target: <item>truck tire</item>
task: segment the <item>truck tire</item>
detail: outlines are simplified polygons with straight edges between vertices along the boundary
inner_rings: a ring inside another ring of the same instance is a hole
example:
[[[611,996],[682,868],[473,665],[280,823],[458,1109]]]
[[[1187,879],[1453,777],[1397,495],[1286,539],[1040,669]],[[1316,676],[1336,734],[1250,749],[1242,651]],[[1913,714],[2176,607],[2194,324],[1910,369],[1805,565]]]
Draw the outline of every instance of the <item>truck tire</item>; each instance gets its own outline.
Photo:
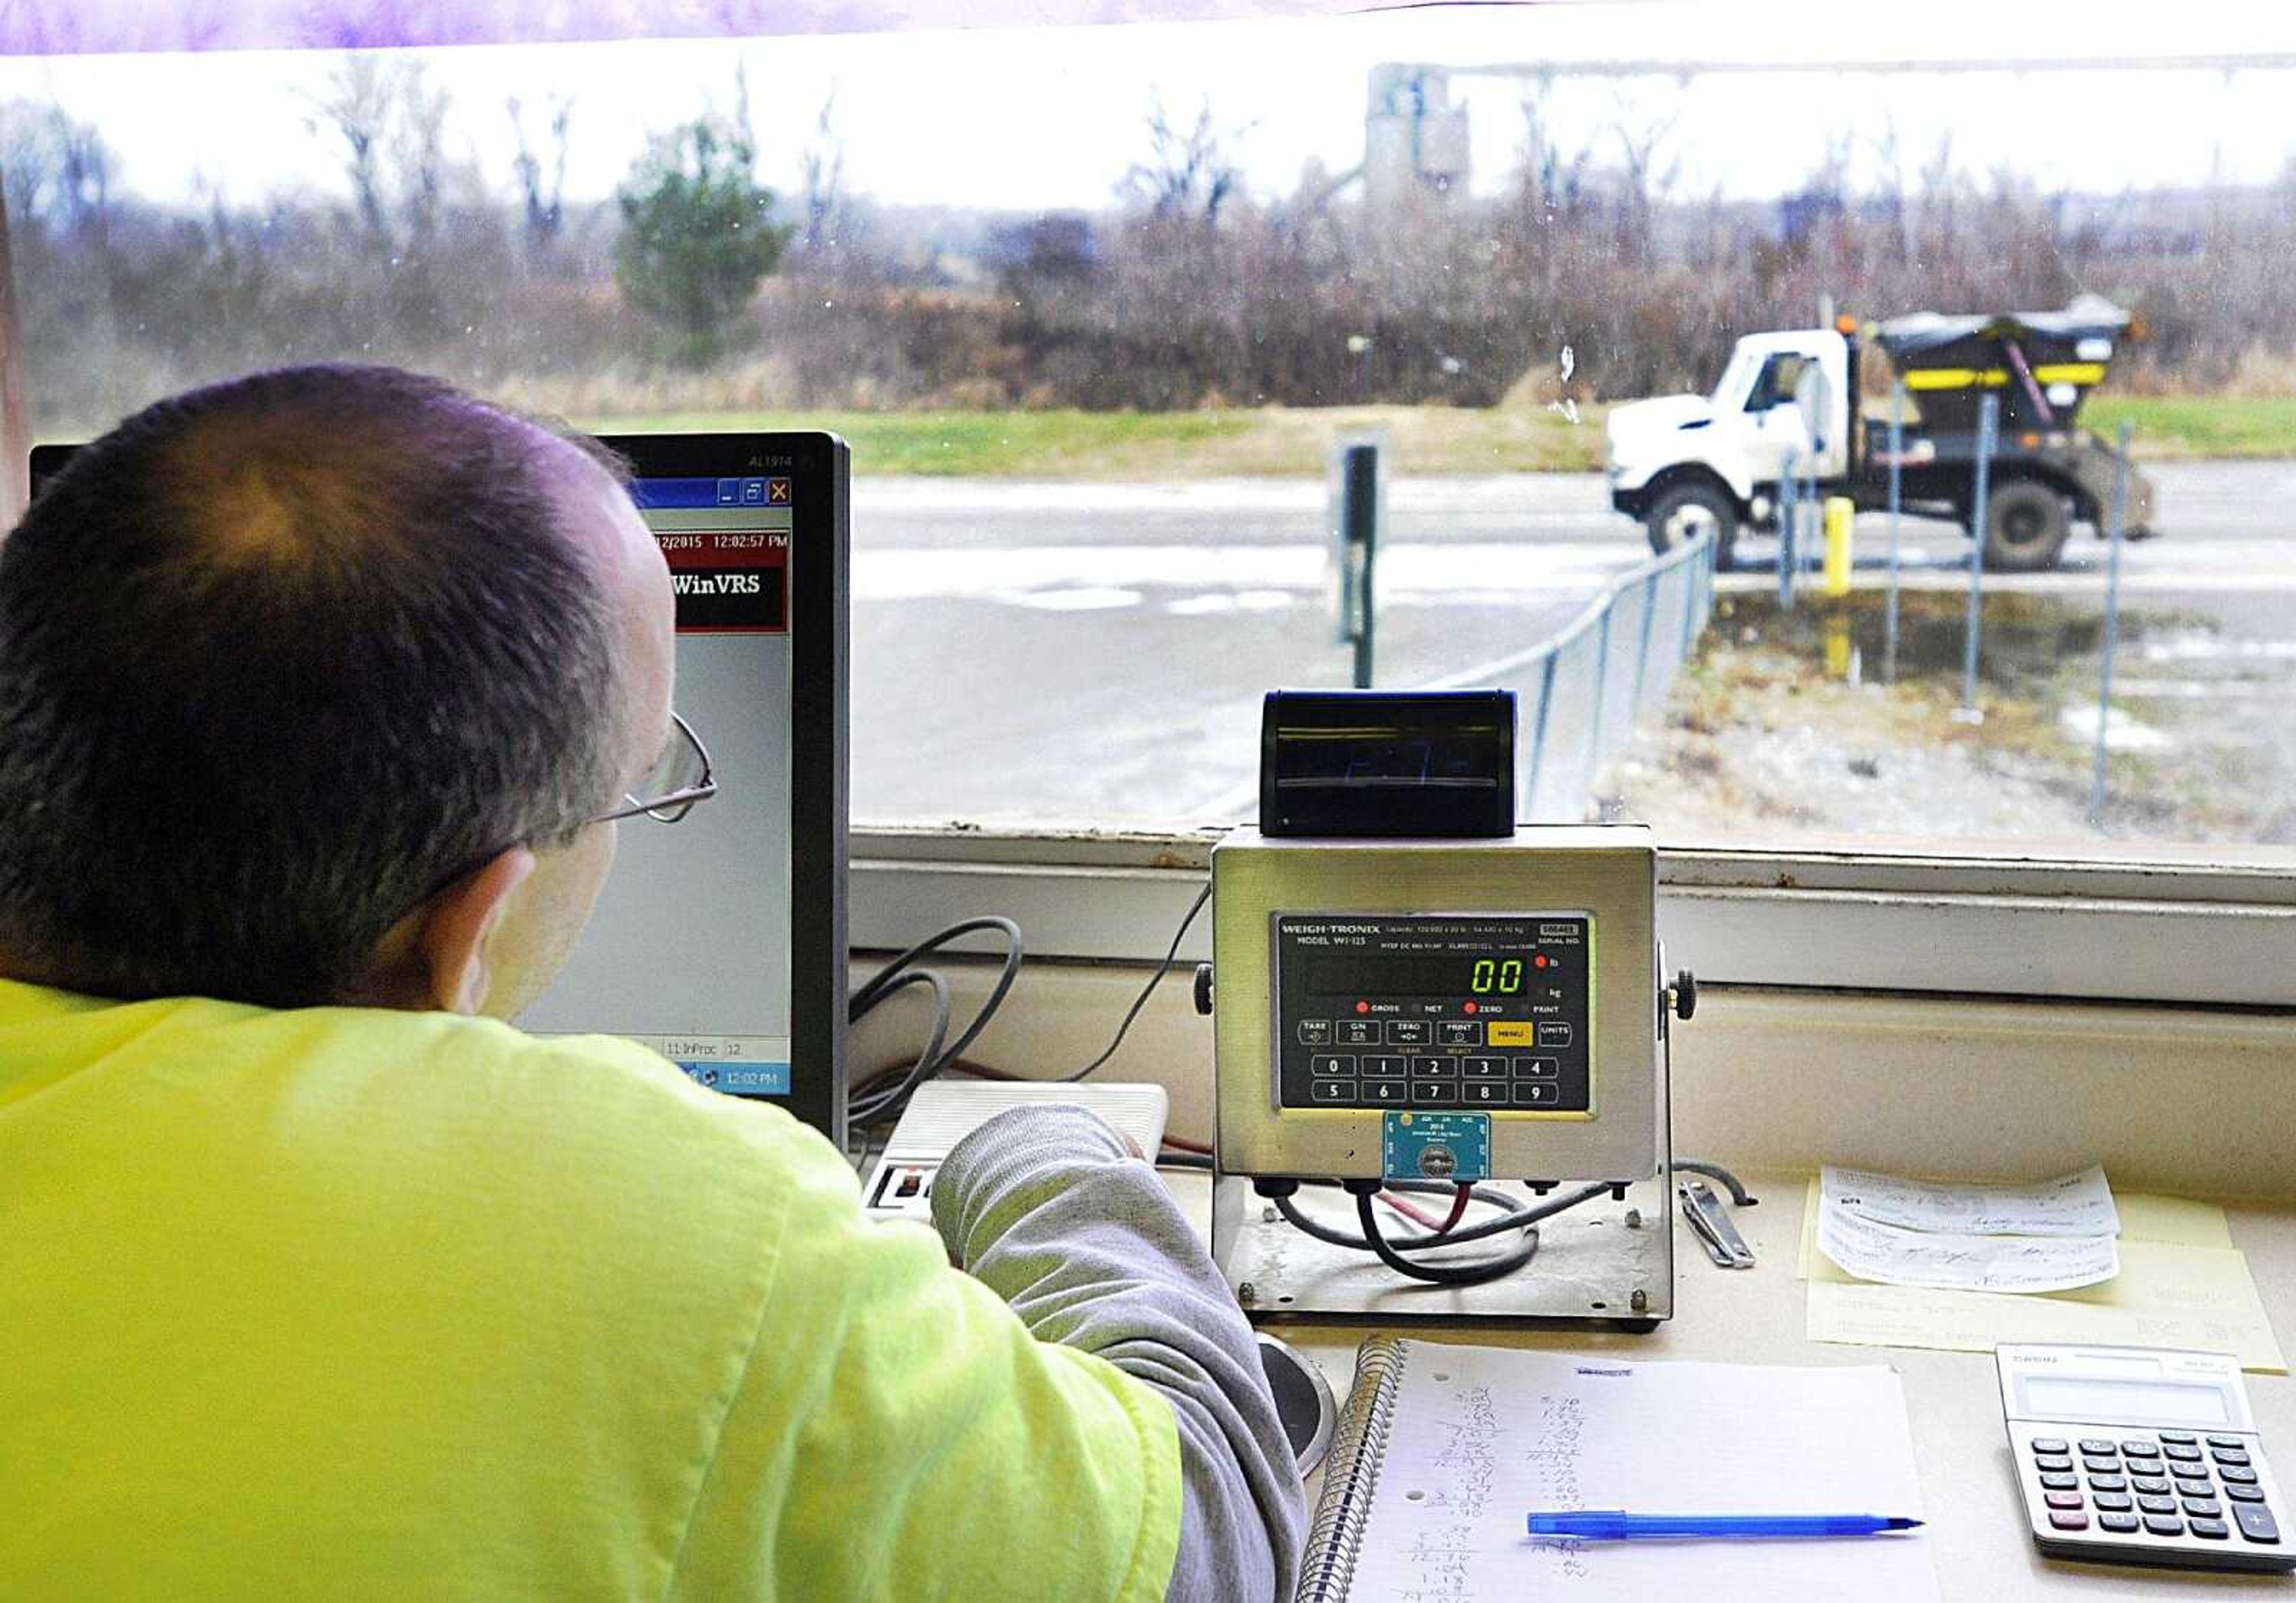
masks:
[[[2030,479],[2009,479],[1992,488],[1988,503],[1984,566],[1988,571],[2036,572],[2054,568],[2070,531],[2070,518],[2064,496],[2049,486]]]
[[[1650,544],[1655,553],[1664,554],[1703,529],[1710,529],[1715,544],[1716,570],[1729,571],[1734,564],[1734,545],[1739,520],[1735,502],[1726,490],[1705,479],[1692,478],[1677,484],[1663,491],[1652,504],[1644,520]]]

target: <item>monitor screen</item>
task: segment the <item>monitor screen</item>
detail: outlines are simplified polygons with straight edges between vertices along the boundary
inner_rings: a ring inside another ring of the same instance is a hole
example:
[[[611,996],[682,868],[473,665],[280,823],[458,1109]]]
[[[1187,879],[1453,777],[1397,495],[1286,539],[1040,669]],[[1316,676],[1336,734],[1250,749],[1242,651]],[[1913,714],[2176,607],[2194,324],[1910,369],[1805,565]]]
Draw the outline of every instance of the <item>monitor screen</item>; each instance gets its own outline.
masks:
[[[826,435],[615,437],[606,442],[635,462],[634,498],[670,567],[676,607],[676,707],[708,749],[718,791],[672,826],[640,817],[620,822],[616,865],[565,970],[519,1022],[535,1032],[603,1032],[636,1039],[676,1064],[700,1083],[729,1094],[772,1099],[840,1141],[844,854],[844,449]]]

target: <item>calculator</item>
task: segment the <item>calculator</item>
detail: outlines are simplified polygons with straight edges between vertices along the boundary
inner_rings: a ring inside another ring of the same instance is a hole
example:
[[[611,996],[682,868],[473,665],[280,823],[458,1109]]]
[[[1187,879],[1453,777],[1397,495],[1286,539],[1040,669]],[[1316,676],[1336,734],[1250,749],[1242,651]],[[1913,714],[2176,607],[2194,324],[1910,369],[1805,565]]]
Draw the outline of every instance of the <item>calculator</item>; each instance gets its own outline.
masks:
[[[2043,1554],[2060,1558],[2245,1571],[2296,1571],[2296,1539],[2285,1499],[2265,1458],[2237,1361],[2220,1354],[2121,1346],[2005,1343],[1994,1349],[2012,1457],[2034,1541]]]

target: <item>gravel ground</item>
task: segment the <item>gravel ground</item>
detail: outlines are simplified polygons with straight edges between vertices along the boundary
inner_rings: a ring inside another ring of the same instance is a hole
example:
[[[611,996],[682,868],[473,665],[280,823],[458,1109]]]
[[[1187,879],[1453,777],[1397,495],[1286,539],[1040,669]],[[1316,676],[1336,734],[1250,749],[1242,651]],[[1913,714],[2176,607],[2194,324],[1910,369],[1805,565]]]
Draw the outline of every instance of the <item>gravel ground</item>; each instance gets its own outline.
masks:
[[[1849,834],[1974,842],[2223,841],[2283,843],[2296,838],[2296,746],[2281,715],[2296,675],[2296,648],[2231,636],[2209,617],[2147,607],[2124,613],[2110,739],[2107,804],[2099,821],[2088,818],[2102,626],[2091,607],[2053,598],[2008,595],[1988,601],[1980,677],[1981,724],[1961,718],[1962,612],[1956,597],[1906,595],[1896,683],[1883,683],[1881,600],[1866,595],[1782,613],[1762,597],[1726,597],[1693,667],[1678,684],[1664,719],[1642,730],[1596,782],[1601,814],[1648,821],[1669,841],[1734,844]]]

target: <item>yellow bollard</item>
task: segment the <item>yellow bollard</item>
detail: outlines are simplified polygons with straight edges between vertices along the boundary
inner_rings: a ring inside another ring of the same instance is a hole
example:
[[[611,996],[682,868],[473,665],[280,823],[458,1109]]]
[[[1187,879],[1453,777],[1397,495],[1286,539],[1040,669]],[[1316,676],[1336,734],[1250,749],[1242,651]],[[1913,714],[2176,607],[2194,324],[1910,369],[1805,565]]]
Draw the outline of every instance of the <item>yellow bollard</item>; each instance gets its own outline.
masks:
[[[1823,505],[1825,549],[1824,569],[1824,593],[1831,597],[1846,596],[1850,591],[1852,559],[1852,529],[1856,505],[1849,497],[1829,497]]]

